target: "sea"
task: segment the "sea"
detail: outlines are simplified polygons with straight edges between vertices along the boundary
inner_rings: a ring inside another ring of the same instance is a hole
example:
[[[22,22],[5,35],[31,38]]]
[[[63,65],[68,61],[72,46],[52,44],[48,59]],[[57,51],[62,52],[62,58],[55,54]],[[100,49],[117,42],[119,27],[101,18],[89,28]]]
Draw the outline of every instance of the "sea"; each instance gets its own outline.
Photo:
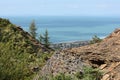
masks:
[[[68,42],[77,41],[82,41],[91,40],[94,35],[96,35],[101,38],[105,38],[107,36],[117,28],[120,28],[120,17],[90,17],[74,16],[26,16],[28,17],[24,16],[4,16],[3,18],[9,19],[12,23],[18,26],[22,26],[20,27],[24,29],[24,30],[29,32],[29,28],[30,24],[34,19],[36,25],[37,31],[37,36],[41,35],[39,34],[44,34],[46,29],[47,31],[48,29],[49,35],[51,44],[52,43]]]

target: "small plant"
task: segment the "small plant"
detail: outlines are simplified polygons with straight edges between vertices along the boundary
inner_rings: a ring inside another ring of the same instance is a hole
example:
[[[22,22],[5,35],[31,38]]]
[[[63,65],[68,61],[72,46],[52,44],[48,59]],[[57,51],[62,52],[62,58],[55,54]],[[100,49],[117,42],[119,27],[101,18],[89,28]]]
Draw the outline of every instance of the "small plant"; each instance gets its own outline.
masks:
[[[66,74],[61,73],[55,76],[51,75],[42,77],[38,80],[75,80],[77,79],[73,79],[70,75],[66,75]]]
[[[69,76],[66,75],[62,73],[52,78],[51,80],[74,80]]]
[[[76,73],[76,75],[75,75],[78,79],[85,80],[100,80],[102,76],[102,72],[98,69],[94,69],[91,67],[84,67],[83,69],[83,73]]]
[[[92,41],[91,39],[90,44],[93,44],[98,43],[102,41],[103,40],[99,38],[99,37],[95,35],[92,37]]]
[[[57,76],[49,75],[40,77],[39,80],[100,80],[102,78],[102,74],[103,74],[99,69],[95,69],[91,67],[84,67],[83,70],[83,72],[77,72],[76,74],[72,75],[63,74],[63,73],[56,75]]]

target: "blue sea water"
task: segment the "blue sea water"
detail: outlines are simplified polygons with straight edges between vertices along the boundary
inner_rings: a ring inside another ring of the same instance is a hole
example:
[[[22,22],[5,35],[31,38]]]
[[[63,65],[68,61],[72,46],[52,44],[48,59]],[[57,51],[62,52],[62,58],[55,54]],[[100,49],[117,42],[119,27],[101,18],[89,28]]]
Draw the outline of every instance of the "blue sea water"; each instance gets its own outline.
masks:
[[[119,28],[120,26],[120,16],[119,18],[117,17],[87,17],[71,16],[33,16],[29,17],[3,17],[9,19],[11,22],[22,27],[25,31],[29,31],[29,27],[32,20],[35,20],[38,35],[44,33],[46,29],[48,30],[50,38],[50,41],[54,43],[62,42],[73,41],[78,41],[89,40],[91,39],[93,35],[97,35],[97,36],[102,38],[106,36],[112,32],[115,28]]]

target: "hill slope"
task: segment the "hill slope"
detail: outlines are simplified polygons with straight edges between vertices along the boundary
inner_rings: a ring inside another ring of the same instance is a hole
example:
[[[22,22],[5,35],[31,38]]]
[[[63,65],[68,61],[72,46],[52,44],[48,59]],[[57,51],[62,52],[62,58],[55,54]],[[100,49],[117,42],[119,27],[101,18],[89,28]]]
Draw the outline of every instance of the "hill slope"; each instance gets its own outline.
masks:
[[[59,73],[64,73],[73,74],[77,72],[81,72],[84,65],[89,65],[93,67],[94,68],[99,68],[104,72],[103,77],[101,80],[119,80],[120,78],[120,29],[117,29],[106,38],[102,41],[102,42],[91,45],[86,46],[82,47],[69,49],[58,52],[57,53],[53,55],[46,65],[43,67],[42,72],[44,74],[46,74],[46,71],[49,75],[49,73],[55,75]]]
[[[45,63],[46,61],[52,54],[51,50],[45,47],[36,40],[27,32],[26,32],[21,28],[11,23],[9,20],[0,18],[0,80],[31,80],[34,76],[41,68]]]

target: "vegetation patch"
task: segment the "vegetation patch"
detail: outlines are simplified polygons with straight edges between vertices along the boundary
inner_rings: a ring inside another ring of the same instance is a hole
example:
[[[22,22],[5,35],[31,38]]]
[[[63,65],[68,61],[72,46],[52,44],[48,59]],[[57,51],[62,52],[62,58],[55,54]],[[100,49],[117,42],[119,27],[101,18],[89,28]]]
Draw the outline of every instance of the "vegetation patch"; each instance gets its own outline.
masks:
[[[38,78],[40,79],[38,80],[101,80],[102,76],[103,73],[98,69],[95,69],[91,67],[84,67],[83,70],[83,72],[78,72],[75,74],[72,75],[68,74],[70,75],[62,73],[61,73],[55,76],[51,75]]]
[[[42,66],[44,66],[46,62],[50,57],[53,53],[52,51],[47,51],[47,48],[43,45],[41,44],[28,33],[24,31],[20,28],[10,23],[9,20],[3,19],[0,18],[0,80],[32,80],[35,75],[40,71]]]
[[[90,44],[93,44],[98,43],[102,41],[103,40],[99,38],[99,37],[95,35],[92,37],[92,41],[91,39]]]

